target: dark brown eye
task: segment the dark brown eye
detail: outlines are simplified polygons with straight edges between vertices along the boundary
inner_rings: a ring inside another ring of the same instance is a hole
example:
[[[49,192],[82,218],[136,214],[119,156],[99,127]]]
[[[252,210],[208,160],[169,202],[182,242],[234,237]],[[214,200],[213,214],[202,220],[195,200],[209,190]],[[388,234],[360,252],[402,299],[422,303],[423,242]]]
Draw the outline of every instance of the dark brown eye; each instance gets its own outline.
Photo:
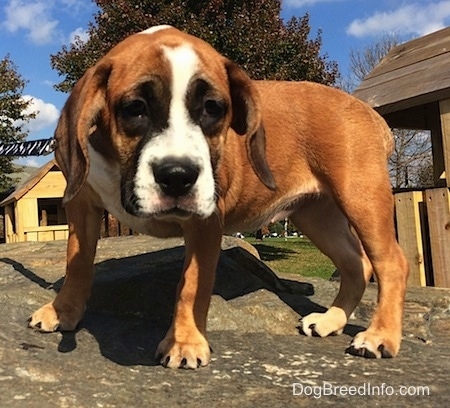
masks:
[[[222,129],[228,109],[228,103],[219,90],[215,89],[209,82],[201,78],[197,78],[193,80],[186,97],[186,107],[188,108],[190,116],[193,122],[198,125],[206,136],[216,136]]]
[[[119,121],[126,134],[133,137],[138,136],[144,135],[147,131],[150,123],[150,119],[148,111],[146,102],[142,99],[134,99],[132,100],[126,101],[120,106],[119,111]]]
[[[145,102],[141,100],[133,100],[131,101],[126,103],[123,108],[123,115],[126,116],[134,118],[139,118],[145,116],[147,116],[147,107]]]
[[[226,113],[226,103],[220,99],[206,98],[203,102],[203,106],[199,120],[199,123],[203,131],[207,135],[212,135],[216,134],[219,130],[221,126]]]
[[[206,115],[210,116],[216,119],[220,119],[224,115],[225,111],[225,107],[223,102],[218,100],[211,99],[207,99],[204,103],[204,107],[203,114]]]

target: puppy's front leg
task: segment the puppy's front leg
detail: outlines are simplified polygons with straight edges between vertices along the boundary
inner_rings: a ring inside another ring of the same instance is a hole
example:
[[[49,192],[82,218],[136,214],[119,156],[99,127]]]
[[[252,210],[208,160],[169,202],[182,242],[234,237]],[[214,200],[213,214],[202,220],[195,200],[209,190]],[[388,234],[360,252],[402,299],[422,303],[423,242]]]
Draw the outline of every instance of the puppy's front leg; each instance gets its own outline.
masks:
[[[34,312],[29,322],[29,326],[44,332],[50,332],[58,330],[74,330],[84,314],[86,303],[90,294],[94,273],[93,265],[101,222],[102,210],[94,204],[94,192],[89,186],[85,185],[76,196],[66,206],[66,211],[69,227],[69,235],[67,249],[67,266],[64,284],[54,300]]]
[[[183,274],[178,285],[177,296],[172,324],[165,337],[160,343],[156,352],[156,357],[165,367],[176,368],[189,368],[194,369],[208,364],[210,360],[210,350],[206,336],[206,328],[207,314],[213,289],[216,269],[220,252],[222,230],[219,218],[216,214],[206,220],[193,219],[183,226],[186,246]]]

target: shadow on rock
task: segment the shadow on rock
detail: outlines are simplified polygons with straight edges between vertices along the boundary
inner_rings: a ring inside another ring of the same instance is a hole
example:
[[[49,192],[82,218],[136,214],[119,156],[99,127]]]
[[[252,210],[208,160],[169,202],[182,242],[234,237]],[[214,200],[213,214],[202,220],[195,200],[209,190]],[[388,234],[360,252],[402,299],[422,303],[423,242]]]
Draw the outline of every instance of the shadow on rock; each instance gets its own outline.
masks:
[[[57,282],[53,283],[49,282],[35,274],[34,272],[27,268],[22,264],[12,259],[8,258],[0,258],[0,262],[7,264],[11,266],[18,272],[26,278],[35,283],[39,286],[44,289],[54,289],[58,292],[62,284],[63,279],[61,279]]]
[[[64,332],[58,350],[64,353],[70,352],[77,348],[77,332],[83,328],[95,337],[103,356],[121,365],[157,365],[153,356],[159,342],[164,336],[171,322],[177,286],[183,266],[184,247],[181,246],[128,257],[107,260],[96,264],[96,276],[84,318],[75,332]],[[217,269],[214,293],[228,301],[264,289],[273,292],[296,312],[303,316],[312,312],[324,312],[326,309],[306,297],[315,293],[312,284],[279,278],[262,262],[241,247],[233,247],[222,251]],[[62,283],[62,279],[50,284],[22,265],[10,259],[1,260],[10,264],[20,273],[43,288],[58,291]],[[350,332],[354,333],[357,328],[349,327]]]
[[[253,245],[257,250],[261,257],[262,261],[269,261],[283,259],[288,259],[290,255],[295,254],[295,251],[287,248],[278,248],[270,245],[266,245],[261,243],[257,243]]]

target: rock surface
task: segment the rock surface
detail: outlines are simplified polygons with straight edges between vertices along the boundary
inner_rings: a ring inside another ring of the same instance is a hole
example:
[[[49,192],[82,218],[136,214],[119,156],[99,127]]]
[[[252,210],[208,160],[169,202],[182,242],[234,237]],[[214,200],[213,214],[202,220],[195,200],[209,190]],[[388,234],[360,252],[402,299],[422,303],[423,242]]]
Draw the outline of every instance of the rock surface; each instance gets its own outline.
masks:
[[[275,274],[255,257],[254,248],[236,239],[225,237],[209,317],[209,340],[214,351],[212,362],[208,367],[195,371],[165,369],[155,363],[153,354],[170,321],[176,286],[181,270],[183,251],[181,239],[162,240],[141,236],[104,239],[99,242],[96,279],[86,315],[76,332],[44,334],[26,328],[26,320],[36,308],[52,299],[62,283],[65,261],[65,242],[29,243],[0,245],[0,300],[2,316],[0,327],[0,407],[150,407],[154,406],[221,407],[299,407],[312,405],[345,407],[350,406],[449,406],[450,342],[450,290],[430,288],[415,288],[408,291],[401,353],[396,359],[368,360],[344,354],[353,335],[367,325],[376,301],[376,287],[371,284],[343,335],[323,339],[300,336],[297,329],[299,317],[312,311],[321,311],[333,301],[339,283],[290,275]]]

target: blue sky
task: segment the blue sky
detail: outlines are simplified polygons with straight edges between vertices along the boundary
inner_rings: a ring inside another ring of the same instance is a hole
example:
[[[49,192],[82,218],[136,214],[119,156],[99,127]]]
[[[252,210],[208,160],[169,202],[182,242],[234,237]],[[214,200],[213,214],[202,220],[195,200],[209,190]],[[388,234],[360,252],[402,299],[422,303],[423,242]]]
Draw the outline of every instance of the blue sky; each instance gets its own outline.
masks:
[[[48,138],[52,136],[59,113],[68,95],[54,90],[53,85],[60,80],[56,71],[52,70],[50,64],[50,54],[54,54],[60,50],[63,44],[70,44],[76,35],[86,38],[86,28],[96,10],[94,3],[88,0],[0,0],[0,59],[9,54],[21,74],[28,82],[25,91],[25,97],[33,99],[33,109],[39,111],[37,118],[29,124],[29,139]],[[322,52],[327,54],[330,60],[337,61],[341,72],[345,77],[348,70],[349,53],[353,49],[358,50],[374,43],[386,33],[395,33],[404,41],[432,32],[450,25],[450,0],[283,0],[282,17],[286,20],[294,15],[299,16],[310,13],[311,37],[316,37],[318,29],[322,30]],[[20,160],[21,163],[41,165],[49,158],[29,158]]]

